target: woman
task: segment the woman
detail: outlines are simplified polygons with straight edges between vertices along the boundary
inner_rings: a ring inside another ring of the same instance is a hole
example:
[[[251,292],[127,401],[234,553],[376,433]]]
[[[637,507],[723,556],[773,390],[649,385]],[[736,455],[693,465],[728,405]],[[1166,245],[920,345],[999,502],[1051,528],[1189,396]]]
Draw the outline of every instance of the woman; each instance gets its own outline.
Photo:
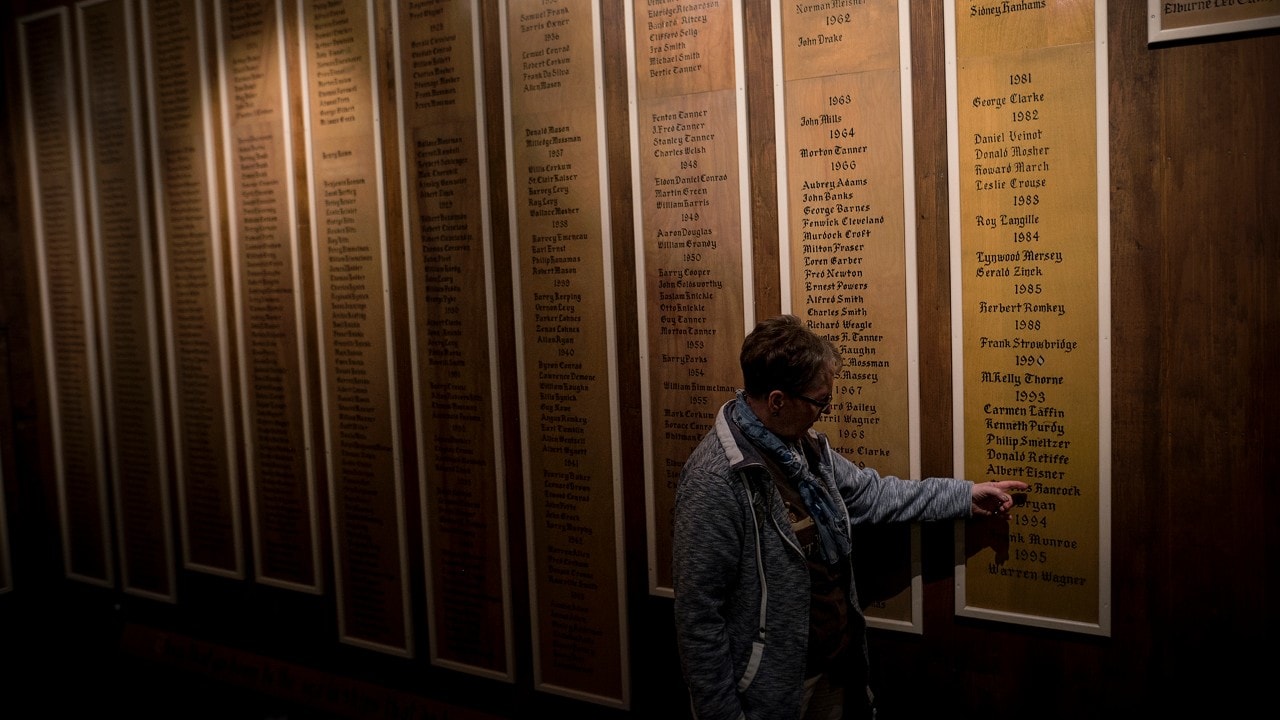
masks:
[[[976,483],[950,478],[904,480],[859,467],[831,449],[825,436],[812,431],[813,424],[831,408],[834,379],[843,361],[833,344],[804,327],[795,316],[784,315],[761,322],[744,340],[740,357],[744,388],[722,407],[712,428],[683,466],[674,508],[673,579],[678,649],[695,716],[701,720],[748,718],[842,718],[847,703],[850,717],[874,717],[873,696],[868,685],[865,622],[854,588],[851,539],[854,524],[939,520],[1004,514],[1013,505],[1009,491],[1028,487],[1019,481]]]

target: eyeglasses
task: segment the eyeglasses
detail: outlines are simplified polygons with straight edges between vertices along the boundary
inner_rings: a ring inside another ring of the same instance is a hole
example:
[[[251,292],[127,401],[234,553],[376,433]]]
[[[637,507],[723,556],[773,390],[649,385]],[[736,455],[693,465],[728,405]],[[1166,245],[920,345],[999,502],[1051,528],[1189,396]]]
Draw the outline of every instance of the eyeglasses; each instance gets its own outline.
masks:
[[[820,413],[826,413],[831,409],[833,396],[829,395],[826,399],[820,400],[809,397],[805,395],[788,391],[788,394],[805,401],[817,408]]]

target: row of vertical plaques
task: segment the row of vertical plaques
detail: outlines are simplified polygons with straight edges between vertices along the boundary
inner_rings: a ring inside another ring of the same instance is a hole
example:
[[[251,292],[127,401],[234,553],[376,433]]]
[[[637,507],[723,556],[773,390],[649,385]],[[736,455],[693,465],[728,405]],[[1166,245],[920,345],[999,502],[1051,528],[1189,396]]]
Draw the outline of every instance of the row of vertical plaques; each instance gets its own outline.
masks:
[[[510,0],[497,5],[504,115],[485,113],[483,13],[479,0],[90,0],[18,19],[24,146],[54,472],[67,577],[163,602],[177,602],[177,568],[336,598],[340,641],[393,655],[415,657],[410,564],[420,526],[430,660],[439,666],[513,682],[512,581],[502,418],[517,406],[501,397],[500,329],[511,313],[536,688],[622,709],[630,706],[613,236],[602,44],[602,6],[587,0]],[[1105,3],[946,4],[957,474],[974,480],[1020,478],[1033,486],[998,543],[957,525],[957,613],[1098,634],[1109,633],[1107,388]],[[833,414],[818,425],[842,453],[891,475],[920,476],[910,12],[906,2],[771,2],[782,306],[834,341],[846,357]],[[643,448],[650,594],[670,596],[670,516],[679,467],[738,383],[736,349],[754,320],[744,15],[739,4],[628,0],[624,7]],[[899,528],[883,553],[899,590],[869,605],[872,625],[921,633],[918,528]],[[495,274],[492,168],[505,162],[511,301]],[[9,588],[7,535],[0,524],[0,592]],[[501,121],[502,157],[486,142]]]

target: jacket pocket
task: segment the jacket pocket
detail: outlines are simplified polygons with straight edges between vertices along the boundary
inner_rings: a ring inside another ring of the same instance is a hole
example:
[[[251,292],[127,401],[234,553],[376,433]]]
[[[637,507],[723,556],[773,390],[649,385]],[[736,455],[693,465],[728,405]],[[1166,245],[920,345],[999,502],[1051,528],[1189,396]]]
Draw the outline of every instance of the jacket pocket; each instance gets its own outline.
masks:
[[[752,649],[751,654],[743,674],[737,684],[737,688],[738,692],[745,692],[753,681],[758,671],[764,649],[764,642],[757,640],[752,643]]]

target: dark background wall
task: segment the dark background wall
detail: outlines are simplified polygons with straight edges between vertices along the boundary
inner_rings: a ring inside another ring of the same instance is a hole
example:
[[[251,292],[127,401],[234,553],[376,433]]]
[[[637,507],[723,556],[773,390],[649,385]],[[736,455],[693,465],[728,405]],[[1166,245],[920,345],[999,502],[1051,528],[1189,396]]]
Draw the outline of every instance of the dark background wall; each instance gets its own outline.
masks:
[[[1145,1],[1113,0],[1109,4],[1112,349],[1111,636],[1102,638],[957,618],[953,614],[953,539],[950,526],[924,528],[924,634],[871,631],[873,670],[885,717],[1078,717],[1087,713],[1204,708],[1217,717],[1237,714],[1270,697],[1265,688],[1276,670],[1274,620],[1280,514],[1276,505],[1280,312],[1280,34],[1272,31],[1147,46]],[[240,702],[347,714],[456,717],[517,716],[549,711],[580,717],[679,717],[686,713],[672,637],[670,600],[647,594],[641,448],[625,449],[626,542],[633,709],[626,714],[532,692],[527,603],[516,586],[518,681],[498,684],[337,644],[331,600],[191,574],[180,574],[180,602],[170,607],[63,580],[50,459],[42,452],[44,427],[29,211],[23,203],[14,18],[55,3],[14,1],[2,8],[6,113],[0,113],[0,408],[0,448],[13,563],[13,590],[0,596],[0,697],[40,679],[62,687],[46,702],[210,716],[242,716]],[[952,474],[950,302],[943,2],[912,2],[923,474]],[[640,435],[633,253],[622,3],[603,2],[607,105],[612,184],[623,436]],[[779,309],[768,3],[746,2],[754,250],[758,317]],[[483,2],[488,103],[496,118],[502,111],[496,1]],[[505,176],[494,174],[495,257],[507,257]],[[509,462],[508,507],[523,507],[519,462]],[[522,532],[512,532],[513,578],[525,573]],[[499,123],[490,147],[502,148]]]

